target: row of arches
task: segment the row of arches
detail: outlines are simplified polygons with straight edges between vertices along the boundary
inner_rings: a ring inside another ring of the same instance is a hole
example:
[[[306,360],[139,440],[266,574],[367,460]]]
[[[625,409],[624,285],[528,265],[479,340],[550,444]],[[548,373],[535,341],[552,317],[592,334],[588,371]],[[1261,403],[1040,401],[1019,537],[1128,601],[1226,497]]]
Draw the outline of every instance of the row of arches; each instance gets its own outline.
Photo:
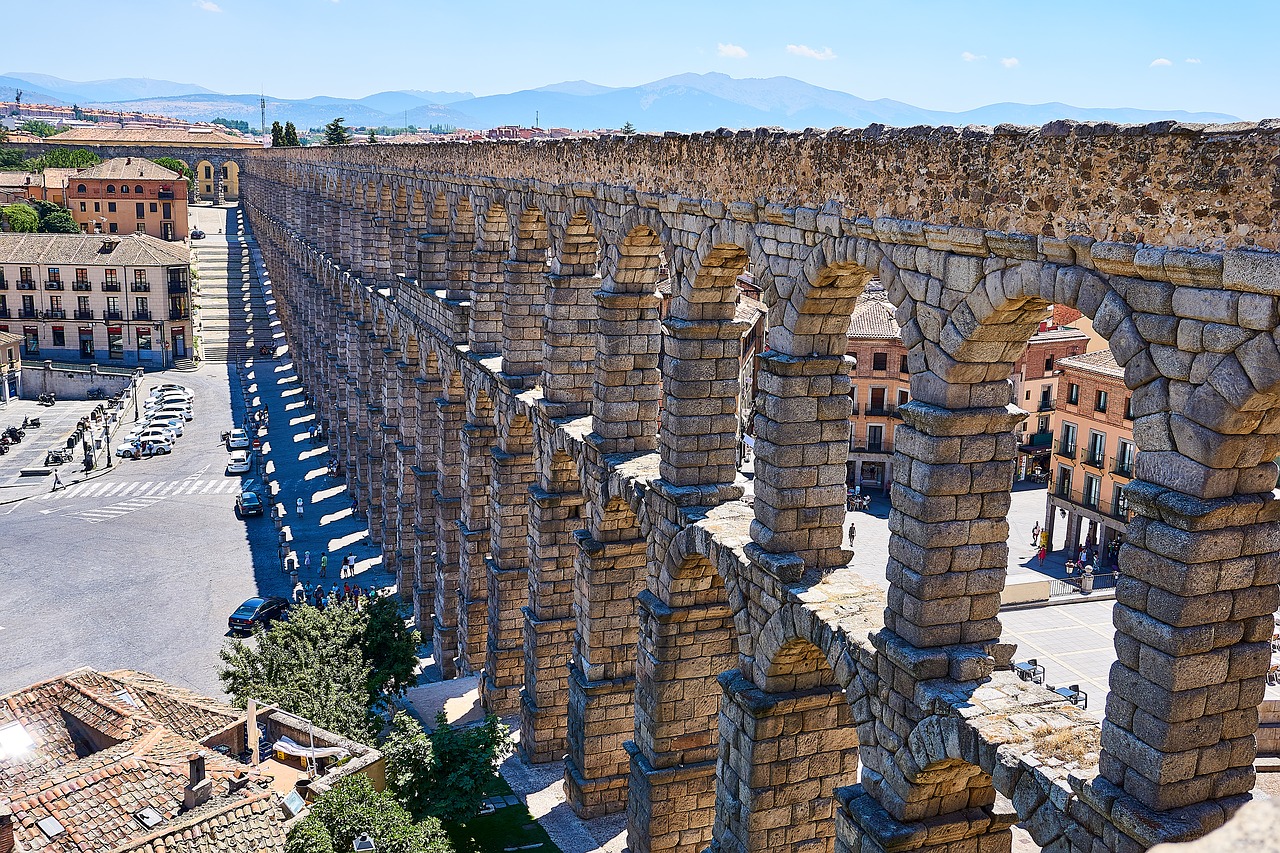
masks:
[[[633,849],[674,837],[750,850],[809,843],[832,850],[840,832],[873,833],[880,812],[902,825],[984,811],[990,832],[1005,832],[1010,819],[995,816],[996,791],[1012,798],[1023,779],[1002,772],[981,737],[1001,716],[977,686],[1010,681],[996,667],[1017,419],[1006,376],[1050,304],[1075,305],[1107,336],[1135,397],[1140,451],[1152,460],[1133,490],[1138,517],[1123,553],[1113,697],[1102,731],[1094,799],[1044,771],[1026,771],[1043,793],[1023,816],[1040,842],[1067,844],[1061,808],[1039,809],[1053,788],[1097,811],[1118,795],[1162,812],[1212,800],[1229,812],[1252,781],[1246,729],[1262,660],[1216,672],[1214,683],[1238,704],[1196,717],[1219,733],[1187,751],[1154,734],[1190,687],[1174,674],[1221,657],[1251,660],[1276,603],[1264,551],[1248,551],[1275,481],[1273,415],[1280,376],[1269,329],[1247,335],[1259,358],[1206,351],[1151,332],[1155,309],[1127,278],[1084,265],[968,254],[866,237],[808,238],[765,251],[778,232],[632,206],[622,211],[572,192],[493,207],[494,187],[418,182],[391,187],[335,168],[306,173],[277,162],[253,177],[250,219],[267,241],[295,308],[334,333],[319,349],[371,329],[372,348],[408,350],[391,327],[400,323],[438,350],[440,447],[436,462],[435,619],[448,609],[449,566],[468,571],[455,629],[464,632],[484,572],[489,649],[512,650],[510,633],[495,643],[495,625],[513,625],[497,579],[526,560],[521,723],[527,757],[543,757],[544,731],[565,732],[570,795],[581,814],[615,809],[629,795]],[[889,290],[910,353],[913,397],[899,431],[886,600],[848,580],[841,540],[849,413],[846,335],[854,300],[874,276]],[[770,329],[756,375],[754,506],[738,502],[736,280],[749,266],[764,294]],[[503,490],[508,477],[484,479],[485,464],[531,457],[526,549],[494,543],[493,520],[509,504],[491,499],[482,518],[475,489]],[[1190,642],[1188,609],[1203,585],[1221,581],[1222,541],[1242,565],[1221,644]],[[1238,323],[1241,296],[1184,292],[1174,312],[1175,281],[1145,283],[1189,329],[1233,300]],[[1098,738],[1086,719],[1036,695],[1048,731],[1005,740],[1033,753],[1062,731]],[[388,375],[345,345],[324,384]],[[458,441],[457,518],[439,508],[454,497],[446,435],[476,427]],[[1206,382],[1194,383],[1159,346],[1202,360]],[[654,289],[663,266],[671,269],[671,304],[660,322]],[[627,705],[637,715],[629,737],[617,725],[616,709]],[[571,697],[566,715],[547,715],[559,689]],[[467,536],[489,522],[489,551]],[[493,702],[510,702],[509,684],[493,684]],[[555,673],[554,659],[569,650],[568,675]],[[393,231],[417,252],[393,252]],[[384,262],[405,278],[376,278]],[[459,639],[458,660],[478,660]],[[352,441],[368,428],[355,413]]]

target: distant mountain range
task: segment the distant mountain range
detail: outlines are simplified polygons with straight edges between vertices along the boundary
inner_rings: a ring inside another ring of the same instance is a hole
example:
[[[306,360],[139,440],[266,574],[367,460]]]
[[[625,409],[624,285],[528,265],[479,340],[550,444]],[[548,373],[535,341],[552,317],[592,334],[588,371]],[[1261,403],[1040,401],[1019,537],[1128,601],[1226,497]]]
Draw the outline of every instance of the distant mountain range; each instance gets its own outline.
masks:
[[[1083,108],[1055,102],[1042,104],[999,103],[961,112],[928,110],[890,99],[868,100],[787,77],[739,79],[716,73],[687,73],[633,87],[611,88],[580,79],[506,94],[477,97],[470,93],[415,90],[386,91],[355,100],[323,96],[297,100],[267,97],[267,120],[292,121],[301,128],[318,127],[341,114],[350,126],[390,126],[446,124],[477,129],[509,124],[580,129],[617,128],[630,121],[639,131],[693,131],[726,127],[780,126],[788,129],[865,126],[874,122],[893,126],[994,124],[1040,125],[1059,118],[1134,123],[1171,119],[1189,122],[1229,122],[1239,120],[1230,114],[1124,108]],[[189,120],[241,119],[256,127],[260,114],[257,94],[224,95],[196,85],[141,78],[114,79],[79,83],[41,74],[12,72],[0,77],[0,99],[11,100],[13,89],[24,88],[24,102],[64,103],[165,114]]]

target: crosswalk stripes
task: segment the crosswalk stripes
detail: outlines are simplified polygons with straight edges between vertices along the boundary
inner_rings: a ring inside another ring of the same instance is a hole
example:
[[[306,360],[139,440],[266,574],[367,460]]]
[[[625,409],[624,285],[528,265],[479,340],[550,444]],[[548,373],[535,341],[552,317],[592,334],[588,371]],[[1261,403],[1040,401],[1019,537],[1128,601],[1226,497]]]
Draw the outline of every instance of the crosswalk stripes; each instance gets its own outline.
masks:
[[[157,500],[170,497],[235,493],[239,490],[240,480],[232,477],[221,477],[216,479],[191,478],[169,481],[148,481],[89,483],[79,483],[57,491],[44,494],[38,499],[44,501],[68,501],[83,498],[105,499],[114,498],[124,498]]]

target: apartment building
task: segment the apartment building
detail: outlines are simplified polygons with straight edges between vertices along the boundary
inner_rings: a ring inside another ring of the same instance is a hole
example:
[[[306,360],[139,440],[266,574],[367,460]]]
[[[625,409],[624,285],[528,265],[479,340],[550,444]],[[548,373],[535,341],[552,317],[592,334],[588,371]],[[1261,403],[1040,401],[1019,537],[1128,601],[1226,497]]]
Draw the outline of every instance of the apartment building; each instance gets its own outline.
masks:
[[[1031,338],[1023,355],[1015,364],[1012,375],[1013,403],[1031,414],[1017,426],[1019,450],[1018,464],[1015,475],[1019,481],[1032,476],[1045,476],[1051,469],[1052,435],[1051,419],[1058,393],[1060,371],[1056,364],[1060,359],[1086,352],[1090,349],[1091,337],[1086,331],[1070,326],[1059,326],[1051,319],[1045,321]]]
[[[191,356],[193,341],[190,295],[190,257],[186,245],[166,242],[144,234],[109,235],[0,233],[0,331],[22,334],[22,356],[29,360],[89,362],[162,369]]]
[[[906,348],[902,343],[900,329],[894,315],[895,308],[878,282],[871,282],[857,301],[849,324],[847,353],[851,358],[851,441],[848,462],[848,483],[861,487],[864,492],[886,490],[892,479],[893,433],[899,422],[898,408],[910,399],[910,375]]]
[[[1131,396],[1124,382],[1124,372],[1108,349],[1058,359],[1058,394],[1050,425],[1056,440],[1053,446],[1051,480],[1047,500],[1045,528],[1054,544],[1061,542],[1071,555],[1083,544],[1096,549],[1098,566],[1113,566],[1116,551],[1123,540],[1130,514],[1122,489],[1132,478],[1137,451],[1133,438]]]
[[[172,241],[185,240],[188,229],[187,181],[180,175],[144,158],[112,158],[79,172],[67,182],[65,193],[67,205],[84,234],[115,234],[144,233],[161,240]]]

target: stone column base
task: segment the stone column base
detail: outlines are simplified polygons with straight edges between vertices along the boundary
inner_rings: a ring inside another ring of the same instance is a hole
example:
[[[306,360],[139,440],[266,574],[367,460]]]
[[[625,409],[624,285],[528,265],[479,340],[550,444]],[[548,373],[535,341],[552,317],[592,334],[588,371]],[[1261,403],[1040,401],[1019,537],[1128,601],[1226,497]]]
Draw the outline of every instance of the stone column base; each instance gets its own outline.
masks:
[[[716,760],[657,769],[651,766],[639,748],[629,740],[624,745],[631,758],[631,769],[628,784],[627,819],[629,853],[664,853],[668,851],[704,851],[712,840],[716,797]]]
[[[530,764],[538,764],[564,760],[567,747],[567,710],[563,706],[543,709],[538,707],[526,689],[520,690],[520,739],[518,750],[522,760]]]
[[[568,756],[565,760],[565,791],[568,802],[580,819],[587,820],[619,812],[626,808],[627,798],[628,775],[618,775],[587,780],[574,765],[572,757]]]
[[[1012,840],[1010,828],[1019,819],[1008,800],[998,800],[996,806],[968,809],[911,823],[903,823],[896,820],[858,784],[835,790],[837,803],[835,853],[965,853],[1010,853]]]

